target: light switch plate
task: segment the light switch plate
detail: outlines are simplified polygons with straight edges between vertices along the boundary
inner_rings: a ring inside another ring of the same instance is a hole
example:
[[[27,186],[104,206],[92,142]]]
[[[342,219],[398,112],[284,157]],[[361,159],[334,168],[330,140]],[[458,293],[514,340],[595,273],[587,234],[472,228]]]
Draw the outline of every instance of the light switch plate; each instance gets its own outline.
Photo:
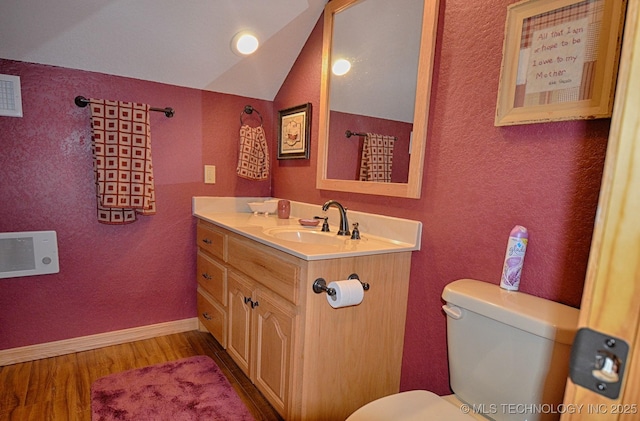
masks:
[[[216,180],[216,175],[215,166],[211,165],[205,165],[204,168],[204,180],[205,184],[215,184]]]

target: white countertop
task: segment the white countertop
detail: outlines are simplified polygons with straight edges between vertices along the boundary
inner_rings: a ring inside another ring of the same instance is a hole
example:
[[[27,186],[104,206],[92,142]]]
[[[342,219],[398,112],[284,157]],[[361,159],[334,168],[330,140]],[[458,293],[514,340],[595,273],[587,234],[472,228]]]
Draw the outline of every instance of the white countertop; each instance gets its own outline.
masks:
[[[317,205],[291,201],[291,215],[289,219],[280,219],[274,214],[264,215],[251,213],[248,202],[266,200],[271,198],[194,197],[192,203],[194,216],[261,243],[305,260],[318,260],[409,251],[420,250],[422,222],[348,210],[347,215],[350,225],[359,222],[360,240],[351,240],[350,236],[340,237],[336,235],[337,244],[314,244],[280,239],[266,233],[268,229],[289,227],[301,230],[320,231],[322,223],[315,227],[303,227],[298,223],[298,218],[312,218],[316,216],[328,216],[331,232],[336,234],[339,221],[339,214],[336,208],[331,208],[325,213],[321,210],[321,205]]]

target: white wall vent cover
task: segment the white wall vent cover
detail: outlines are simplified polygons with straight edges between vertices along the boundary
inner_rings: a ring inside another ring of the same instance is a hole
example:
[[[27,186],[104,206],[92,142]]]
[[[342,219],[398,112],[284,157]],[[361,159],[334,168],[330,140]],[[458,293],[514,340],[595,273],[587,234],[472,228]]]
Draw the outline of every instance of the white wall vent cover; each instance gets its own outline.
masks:
[[[0,74],[0,116],[23,117],[22,107],[22,103],[20,81],[20,77],[11,75]]]

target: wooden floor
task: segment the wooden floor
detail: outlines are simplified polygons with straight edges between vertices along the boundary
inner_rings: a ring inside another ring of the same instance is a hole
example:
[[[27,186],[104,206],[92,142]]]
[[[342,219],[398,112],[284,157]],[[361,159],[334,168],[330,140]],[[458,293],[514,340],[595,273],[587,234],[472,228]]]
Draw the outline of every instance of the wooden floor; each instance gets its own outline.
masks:
[[[108,374],[198,355],[207,355],[213,359],[230,381],[239,395],[258,421],[283,421],[280,417],[231,359],[226,352],[210,334],[196,331],[192,331],[72,354],[23,363],[0,367],[0,421],[46,421],[50,420],[71,421],[91,421],[90,386],[97,379]]]

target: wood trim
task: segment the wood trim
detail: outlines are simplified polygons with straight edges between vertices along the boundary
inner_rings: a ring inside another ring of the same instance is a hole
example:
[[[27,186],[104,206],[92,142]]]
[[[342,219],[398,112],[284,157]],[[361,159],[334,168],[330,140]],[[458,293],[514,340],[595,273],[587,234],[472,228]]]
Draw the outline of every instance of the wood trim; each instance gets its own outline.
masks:
[[[591,90],[591,95],[587,98],[561,102],[554,101],[546,104],[521,104],[516,106],[514,102],[518,94],[517,76],[519,72],[532,71],[532,66],[528,66],[524,69],[519,69],[519,58],[525,50],[521,44],[524,29],[529,18],[543,15],[557,16],[556,12],[565,17],[567,9],[581,4],[581,0],[563,0],[529,1],[524,0],[509,6],[505,28],[502,61],[495,120],[495,126],[503,126],[567,120],[606,118],[611,116],[612,110],[621,36],[625,14],[625,7],[627,0],[603,0],[601,8],[589,18],[598,20],[589,25],[597,34],[590,35],[599,40],[599,44],[593,46],[597,59],[591,66],[592,72],[584,72],[582,67],[588,63],[583,60],[583,64],[577,66],[582,75],[589,74],[593,77],[592,81],[581,80],[579,90]],[[562,94],[564,88],[553,89],[545,87],[549,97]],[[528,61],[533,62],[536,54],[532,51]],[[586,39],[588,31],[583,31]],[[577,22],[574,17],[570,23]],[[558,55],[565,54],[558,50]],[[536,69],[544,70],[544,66]]]
[[[579,326],[584,326],[625,340],[631,348],[627,361],[627,371],[624,375],[620,397],[614,400],[603,397],[568,380],[564,400],[566,404],[585,405],[581,413],[563,414],[560,420],[621,420],[638,416],[622,412],[628,409],[635,415],[639,410],[640,389],[637,380],[640,375],[640,336],[640,302],[636,299],[640,294],[640,262],[637,257],[640,250],[640,223],[637,218],[640,196],[640,145],[637,141],[640,137],[640,97],[636,94],[640,88],[640,31],[638,27],[640,15],[640,0],[631,0],[629,4],[615,101],[599,206],[592,243],[591,252],[580,313]],[[590,410],[601,407],[606,413]]]
[[[0,350],[0,366],[2,366],[83,351],[140,340],[187,331],[198,330],[198,318],[192,318],[179,320],[115,331],[51,342],[8,349]]]

